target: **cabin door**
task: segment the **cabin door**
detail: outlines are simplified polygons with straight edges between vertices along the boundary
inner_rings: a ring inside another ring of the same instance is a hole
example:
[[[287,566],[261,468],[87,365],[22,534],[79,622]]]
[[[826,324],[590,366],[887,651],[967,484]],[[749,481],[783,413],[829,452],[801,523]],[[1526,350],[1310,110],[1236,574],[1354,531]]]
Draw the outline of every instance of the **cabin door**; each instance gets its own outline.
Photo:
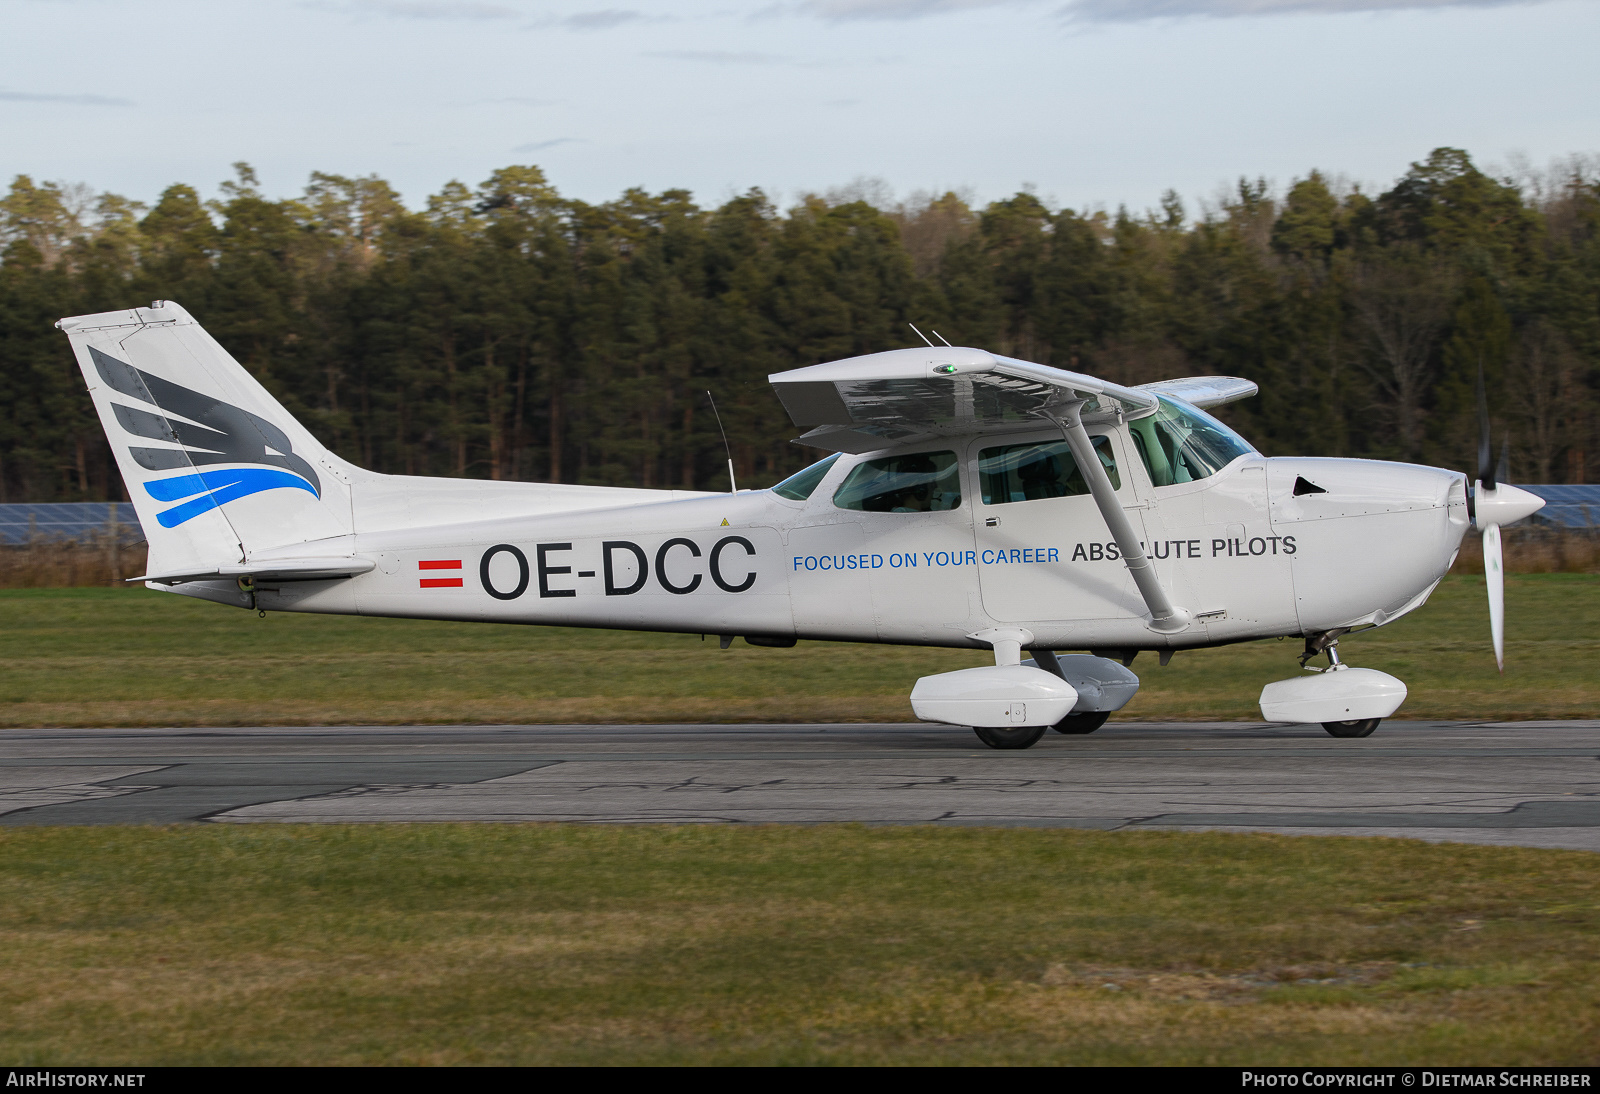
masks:
[[[1053,432],[974,442],[968,457],[975,489],[974,532],[984,608],[991,617],[1006,622],[1142,617],[1146,609],[1065,439]],[[1136,502],[1130,476],[1122,473],[1128,453],[1120,429],[1097,433],[1089,431],[1100,461],[1124,505]]]

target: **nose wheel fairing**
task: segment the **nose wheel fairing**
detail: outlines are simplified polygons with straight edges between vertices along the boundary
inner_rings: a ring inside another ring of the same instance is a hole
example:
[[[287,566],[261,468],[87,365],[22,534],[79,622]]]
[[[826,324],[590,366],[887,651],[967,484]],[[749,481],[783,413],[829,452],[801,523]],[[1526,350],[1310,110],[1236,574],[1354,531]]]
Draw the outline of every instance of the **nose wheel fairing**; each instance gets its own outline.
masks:
[[[1408,697],[1405,684],[1393,676],[1376,670],[1335,664],[1328,669],[1266,684],[1258,700],[1263,718],[1271,722],[1316,723],[1359,721],[1390,717]]]

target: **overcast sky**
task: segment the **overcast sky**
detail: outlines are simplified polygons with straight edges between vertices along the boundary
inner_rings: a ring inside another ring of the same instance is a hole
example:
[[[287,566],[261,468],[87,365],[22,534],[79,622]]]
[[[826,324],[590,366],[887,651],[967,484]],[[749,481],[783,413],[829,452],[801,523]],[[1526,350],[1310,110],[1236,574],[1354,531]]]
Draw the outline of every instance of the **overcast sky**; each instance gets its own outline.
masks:
[[[1449,0],[710,0],[602,0],[594,5],[523,0],[321,0],[317,2],[188,3],[175,0],[5,0],[0,10],[0,171],[85,183],[147,201],[177,180],[213,195],[236,159],[254,163],[272,196],[298,194],[311,170],[386,177],[416,206],[452,177],[473,185],[503,164],[538,163],[566,195],[603,202],[630,186],[690,188],[705,205],[758,185],[784,202],[864,176],[883,179],[898,192],[966,187],[983,201],[1032,185],[1055,205],[1150,207],[1169,186],[1193,202],[1242,174],[1283,184],[1315,167],[1383,187],[1436,145],[1466,147],[1481,164],[1600,151],[1600,1],[1496,2]]]

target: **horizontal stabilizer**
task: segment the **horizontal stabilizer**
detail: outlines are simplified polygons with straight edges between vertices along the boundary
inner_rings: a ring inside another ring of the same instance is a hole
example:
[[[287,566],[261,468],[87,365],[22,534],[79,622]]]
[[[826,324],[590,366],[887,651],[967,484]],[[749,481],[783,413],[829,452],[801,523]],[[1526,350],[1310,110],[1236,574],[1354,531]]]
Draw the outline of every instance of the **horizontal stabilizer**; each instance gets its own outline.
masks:
[[[301,581],[343,579],[370,572],[376,566],[372,560],[352,557],[326,557],[322,558],[278,559],[267,562],[222,565],[203,572],[178,572],[150,574],[127,579],[131,582],[151,582],[170,585],[193,581],[248,577],[261,581]]]

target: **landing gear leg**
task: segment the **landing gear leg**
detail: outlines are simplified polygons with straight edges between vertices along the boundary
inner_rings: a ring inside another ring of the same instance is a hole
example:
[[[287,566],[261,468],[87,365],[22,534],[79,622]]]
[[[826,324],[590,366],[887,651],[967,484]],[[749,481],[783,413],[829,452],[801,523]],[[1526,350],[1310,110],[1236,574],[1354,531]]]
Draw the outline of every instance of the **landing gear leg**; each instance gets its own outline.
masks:
[[[1346,627],[1306,636],[1304,650],[1299,657],[1299,663],[1303,669],[1310,660],[1321,654],[1327,654],[1329,661],[1329,671],[1335,671],[1343,667],[1339,659],[1336,647],[1340,637],[1349,631]]]
[[[1017,726],[1004,728],[992,727],[974,727],[975,734],[988,747],[1001,750],[1018,750],[1030,748],[1040,740],[1048,727],[1042,726]]]

